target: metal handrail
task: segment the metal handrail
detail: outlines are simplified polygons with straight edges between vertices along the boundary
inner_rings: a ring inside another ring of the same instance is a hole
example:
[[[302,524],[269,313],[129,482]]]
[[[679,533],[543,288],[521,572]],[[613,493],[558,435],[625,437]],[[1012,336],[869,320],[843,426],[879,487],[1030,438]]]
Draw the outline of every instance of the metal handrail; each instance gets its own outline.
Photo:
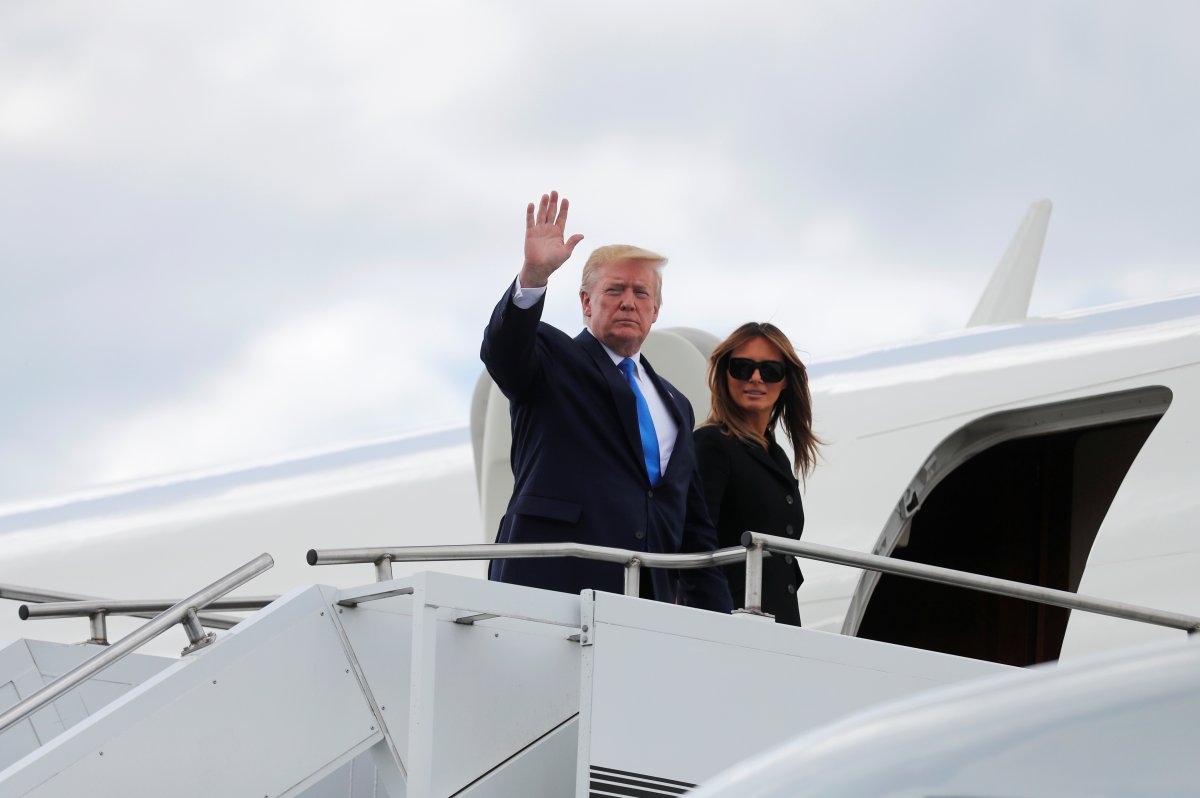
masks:
[[[78,617],[103,612],[108,615],[143,616],[151,617],[176,605],[181,599],[145,599],[123,600],[91,599],[22,605],[17,609],[20,619]],[[205,605],[211,609],[231,611],[252,611],[262,609],[276,600],[279,596],[251,596],[245,597],[219,598]],[[201,614],[201,624],[206,625]],[[230,618],[235,622],[240,619]]]
[[[191,639],[197,633],[196,610],[203,607],[272,567],[274,562],[270,555],[264,553],[176,604],[105,650],[64,674],[32,695],[0,714],[0,732],[4,731],[84,681],[110,666],[177,623],[184,623]]]
[[[1200,632],[1200,617],[1192,616],[971,573],[748,531],[742,535],[743,547],[732,547],[705,553],[672,554],[652,553],[574,543],[508,544],[484,544],[325,550],[310,550],[307,555],[309,565],[374,563],[379,581],[392,579],[391,563],[405,561],[474,560],[541,558],[571,556],[625,565],[625,595],[638,597],[641,566],[673,569],[706,567],[745,561],[747,571],[745,601],[745,612],[762,615],[762,558],[772,552],[953,585],[1021,599],[1179,629],[1193,633]]]
[[[637,598],[641,566],[669,569],[695,569],[740,562],[747,556],[743,547],[731,547],[707,552],[676,554],[642,552],[580,543],[563,542],[535,544],[478,544],[350,549],[309,550],[306,557],[309,565],[356,564],[373,563],[376,567],[377,582],[392,579],[391,562],[481,560],[571,557],[615,563],[625,566],[625,594]]]
[[[59,602],[95,602],[107,605],[117,601],[91,595],[43,589],[38,589],[4,583],[0,583],[0,600],[27,602],[31,604],[47,604]],[[230,629],[243,619],[234,616],[200,612],[198,618],[203,626],[216,629]],[[147,619],[151,619],[160,611],[172,605],[176,600],[165,600],[163,606],[148,607],[144,611],[112,613]],[[41,617],[40,612],[31,612],[29,617]],[[214,602],[210,607],[221,609],[233,609],[225,607],[217,607]],[[22,609],[18,607],[19,615]],[[93,613],[87,612],[80,615]]]
[[[749,553],[747,562],[753,559],[755,550],[768,551],[903,576],[1071,609],[1075,609],[1178,629],[1193,633],[1200,632],[1200,617],[1165,611],[1127,603],[1091,597],[1071,592],[914,562],[902,560],[748,531],[741,538]],[[748,610],[761,612],[761,569],[755,584],[751,584],[748,567],[745,603]]]

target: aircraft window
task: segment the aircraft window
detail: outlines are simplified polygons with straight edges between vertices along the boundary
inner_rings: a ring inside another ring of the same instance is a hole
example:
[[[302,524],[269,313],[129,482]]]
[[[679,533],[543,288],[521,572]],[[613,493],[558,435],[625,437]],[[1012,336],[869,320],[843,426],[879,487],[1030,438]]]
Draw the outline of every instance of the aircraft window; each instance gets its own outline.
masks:
[[[940,444],[903,495],[874,552],[882,555],[1076,592],[1099,528],[1130,466],[1170,403],[1170,390],[1159,386],[992,415],[965,426]],[[1058,659],[1070,610],[899,577],[863,573],[843,631],[862,637],[1020,666]]]

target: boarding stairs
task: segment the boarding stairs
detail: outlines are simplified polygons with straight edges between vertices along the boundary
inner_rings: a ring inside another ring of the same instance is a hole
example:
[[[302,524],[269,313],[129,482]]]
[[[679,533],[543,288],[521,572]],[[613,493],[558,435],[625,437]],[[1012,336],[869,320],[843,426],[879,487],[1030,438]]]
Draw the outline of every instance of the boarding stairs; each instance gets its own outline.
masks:
[[[115,662],[96,674],[67,671],[32,694],[28,691],[51,675],[47,660],[85,656],[21,642],[0,649],[0,796],[330,796],[387,795],[392,798],[446,796],[652,796],[681,794],[725,768],[786,738],[870,706],[942,685],[1015,670],[1006,666],[774,623],[752,611],[731,616],[592,590],[570,595],[431,572],[391,579],[390,561],[406,558],[404,550],[366,551],[358,561],[375,562],[380,580],[349,589],[313,585],[284,594],[216,638],[197,630],[196,613],[230,585],[230,577],[166,609],[144,628],[182,623],[189,632],[189,653],[176,661],[127,653],[125,639],[102,651]],[[355,762],[371,775],[371,791],[329,779]],[[625,552],[627,569],[665,556]],[[66,703],[86,694],[87,711],[68,711]],[[49,695],[55,685],[74,680],[71,690]],[[759,556],[778,540],[764,537]]]

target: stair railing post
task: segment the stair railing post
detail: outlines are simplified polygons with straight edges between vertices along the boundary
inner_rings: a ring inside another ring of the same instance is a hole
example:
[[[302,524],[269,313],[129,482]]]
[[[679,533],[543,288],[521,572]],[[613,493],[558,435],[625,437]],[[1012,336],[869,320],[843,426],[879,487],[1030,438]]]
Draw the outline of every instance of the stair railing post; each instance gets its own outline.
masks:
[[[762,588],[764,543],[754,532],[745,532],[741,541],[747,548],[745,564],[746,570],[744,601],[744,612],[763,616],[762,603]]]
[[[185,656],[213,643],[216,639],[216,634],[211,632],[206,633],[200,622],[195,608],[189,608],[181,620],[190,644],[181,651],[181,656]]]
[[[85,642],[105,646],[110,645],[107,636],[106,619],[107,613],[102,610],[89,615],[91,634],[91,638]]]
[[[628,560],[625,564],[625,572],[624,595],[637,598],[640,594],[640,580],[641,560],[635,557]]]

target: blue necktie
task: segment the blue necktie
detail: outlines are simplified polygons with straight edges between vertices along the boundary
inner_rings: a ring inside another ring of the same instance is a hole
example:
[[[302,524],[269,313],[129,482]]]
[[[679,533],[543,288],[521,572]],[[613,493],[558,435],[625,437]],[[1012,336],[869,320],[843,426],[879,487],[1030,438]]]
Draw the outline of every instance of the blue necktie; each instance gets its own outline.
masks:
[[[660,455],[657,435],[647,402],[637,383],[635,372],[635,365],[631,358],[626,357],[618,364],[635,396],[637,405],[637,413],[644,458],[651,485],[657,484],[660,476]]]

